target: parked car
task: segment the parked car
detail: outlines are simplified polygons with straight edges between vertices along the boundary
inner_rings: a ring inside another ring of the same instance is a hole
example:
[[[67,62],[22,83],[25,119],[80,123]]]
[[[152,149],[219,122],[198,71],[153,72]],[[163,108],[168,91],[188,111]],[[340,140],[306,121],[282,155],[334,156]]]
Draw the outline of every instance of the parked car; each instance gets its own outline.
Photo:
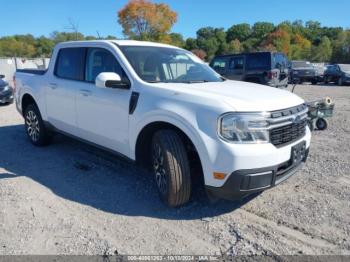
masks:
[[[319,73],[309,61],[291,61],[290,76],[290,82],[293,83],[298,83],[300,84],[306,82],[311,82],[312,84],[316,84],[319,82],[320,78]]]
[[[210,66],[218,73],[228,79],[235,80],[257,83],[274,87],[288,87],[288,59],[283,53],[271,52],[255,52],[253,53],[248,53],[225,55],[217,56],[211,61]]]
[[[5,76],[4,75],[0,75],[0,104],[9,104],[13,103],[14,97],[13,90],[9,85],[9,83],[4,80]]]
[[[279,184],[296,172],[307,159],[311,136],[307,123],[307,109],[303,99],[287,91],[249,83],[226,80],[221,77],[200,59],[188,51],[168,45],[146,42],[120,40],[116,41],[88,41],[60,43],[55,47],[48,70],[16,70],[16,107],[25,119],[26,132],[31,142],[37,146],[47,145],[55,132],[65,134],[87,142],[148,166],[152,169],[161,199],[170,206],[181,206],[190,199],[193,181],[202,177],[209,196],[234,199],[267,189]],[[200,166],[197,172],[191,172],[193,166]]]
[[[327,67],[327,71],[326,69],[324,76],[325,80],[325,83],[334,82],[338,84],[338,85],[349,84],[350,84],[350,64],[334,64],[336,65],[331,65]]]

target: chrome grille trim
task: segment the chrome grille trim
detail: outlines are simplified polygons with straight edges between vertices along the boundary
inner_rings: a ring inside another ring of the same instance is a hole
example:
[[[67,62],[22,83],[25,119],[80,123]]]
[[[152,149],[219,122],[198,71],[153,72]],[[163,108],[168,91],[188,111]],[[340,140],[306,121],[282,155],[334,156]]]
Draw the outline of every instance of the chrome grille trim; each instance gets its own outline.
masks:
[[[294,107],[288,109],[271,112],[271,118],[266,119],[269,123],[270,142],[276,146],[281,147],[297,140],[304,136],[306,131],[308,107],[304,104]],[[297,122],[295,120],[298,118]]]

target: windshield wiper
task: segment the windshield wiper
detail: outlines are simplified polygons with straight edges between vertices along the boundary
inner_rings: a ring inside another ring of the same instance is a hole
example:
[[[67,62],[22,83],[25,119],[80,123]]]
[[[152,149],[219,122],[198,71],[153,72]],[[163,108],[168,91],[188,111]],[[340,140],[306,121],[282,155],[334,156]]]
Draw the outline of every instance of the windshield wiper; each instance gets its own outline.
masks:
[[[191,80],[187,81],[184,81],[184,83],[192,84],[193,83],[199,83],[210,82],[207,80]]]
[[[151,80],[146,82],[150,83],[170,83],[167,81],[153,80]]]

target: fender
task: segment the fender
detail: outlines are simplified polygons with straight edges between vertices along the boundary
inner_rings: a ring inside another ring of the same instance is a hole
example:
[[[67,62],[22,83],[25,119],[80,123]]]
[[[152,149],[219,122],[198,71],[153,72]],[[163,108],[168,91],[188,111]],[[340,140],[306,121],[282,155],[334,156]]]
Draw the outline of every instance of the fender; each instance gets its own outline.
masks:
[[[170,111],[158,110],[154,110],[156,111],[149,112],[142,116],[141,120],[133,125],[132,121],[130,121],[130,158],[134,160],[136,159],[136,143],[139,135],[143,129],[148,125],[155,122],[163,122],[168,123],[175,126],[185,133],[191,141],[196,149],[202,165],[203,171],[205,173],[211,172],[211,168],[209,158],[209,152],[208,152],[204,142],[200,135],[192,125],[193,122],[187,120],[178,114]],[[204,179],[206,179],[206,174],[204,174]]]

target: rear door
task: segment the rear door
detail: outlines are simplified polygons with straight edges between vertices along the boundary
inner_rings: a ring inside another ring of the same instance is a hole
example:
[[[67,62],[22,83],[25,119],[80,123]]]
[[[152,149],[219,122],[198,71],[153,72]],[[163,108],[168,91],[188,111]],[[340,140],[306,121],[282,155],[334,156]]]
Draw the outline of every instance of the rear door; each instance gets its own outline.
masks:
[[[80,137],[95,144],[111,149],[125,155],[129,155],[129,141],[128,132],[129,110],[129,104],[131,93],[131,89],[105,88],[97,88],[95,85],[95,80],[98,75],[103,72],[114,72],[120,75],[122,79],[127,77],[124,71],[111,51],[103,48],[91,48],[87,48],[86,59],[86,65],[84,82],[77,91],[76,103],[77,119],[77,123]]]
[[[85,48],[61,48],[57,56],[53,76],[48,84],[49,85],[46,89],[46,102],[48,121],[58,129],[73,135],[77,135],[76,117],[75,100],[77,91],[82,84],[84,74],[84,70]]]
[[[234,56],[230,59],[229,64],[227,71],[227,75],[226,73],[227,78],[234,80],[238,80],[242,81],[244,78],[244,56]]]

